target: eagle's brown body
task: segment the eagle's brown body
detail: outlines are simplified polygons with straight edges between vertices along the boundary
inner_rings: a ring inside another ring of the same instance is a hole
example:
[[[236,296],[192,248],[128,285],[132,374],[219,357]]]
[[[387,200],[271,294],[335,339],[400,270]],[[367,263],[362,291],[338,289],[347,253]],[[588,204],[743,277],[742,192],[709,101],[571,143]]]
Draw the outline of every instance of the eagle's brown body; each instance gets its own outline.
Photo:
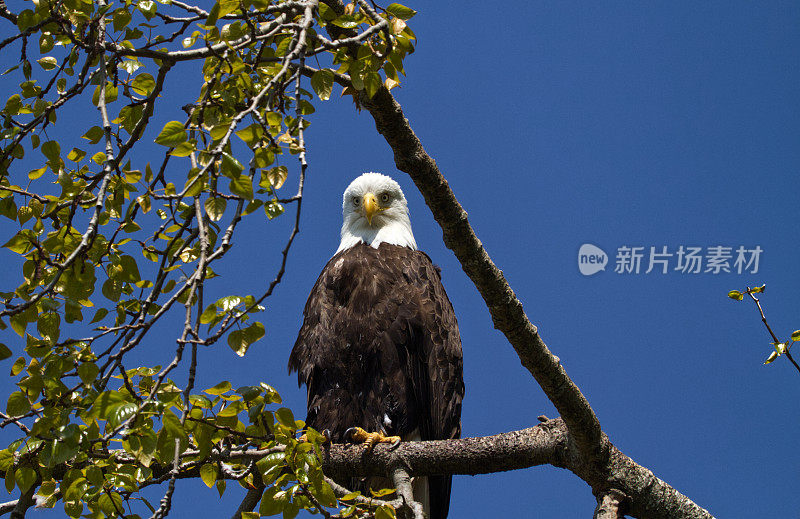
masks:
[[[464,392],[461,343],[454,311],[441,283],[439,272],[425,253],[410,248],[383,243],[377,249],[362,243],[337,253],[326,265],[313,288],[304,311],[304,321],[289,359],[289,370],[298,372],[298,382],[306,384],[308,392],[308,425],[318,430],[330,429],[334,441],[343,441],[344,431],[353,426],[408,438],[413,434],[423,440],[459,438],[461,433],[460,414]],[[445,519],[449,506],[451,476],[428,477],[431,519]]]

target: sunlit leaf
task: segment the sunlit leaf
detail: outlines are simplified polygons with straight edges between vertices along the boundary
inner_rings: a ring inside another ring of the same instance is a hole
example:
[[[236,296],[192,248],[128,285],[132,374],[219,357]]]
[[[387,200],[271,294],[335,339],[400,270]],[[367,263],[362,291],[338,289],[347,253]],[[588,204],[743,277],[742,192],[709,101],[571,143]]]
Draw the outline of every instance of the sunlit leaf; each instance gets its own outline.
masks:
[[[331,95],[334,79],[334,72],[328,69],[321,69],[314,73],[311,78],[311,86],[317,94],[320,99],[324,101],[329,99]]]
[[[177,121],[169,121],[163,128],[155,140],[155,143],[170,147],[176,146],[188,140],[188,135],[183,124]]]
[[[386,12],[402,20],[407,20],[413,17],[417,13],[414,10],[398,3],[392,3],[386,8]]]
[[[213,486],[216,481],[218,473],[218,468],[216,464],[211,463],[207,463],[202,465],[200,469],[200,475],[203,482],[210,488]]]
[[[222,217],[226,208],[227,202],[224,198],[220,197],[213,197],[206,200],[204,204],[205,209],[209,217],[213,221],[219,221]]]

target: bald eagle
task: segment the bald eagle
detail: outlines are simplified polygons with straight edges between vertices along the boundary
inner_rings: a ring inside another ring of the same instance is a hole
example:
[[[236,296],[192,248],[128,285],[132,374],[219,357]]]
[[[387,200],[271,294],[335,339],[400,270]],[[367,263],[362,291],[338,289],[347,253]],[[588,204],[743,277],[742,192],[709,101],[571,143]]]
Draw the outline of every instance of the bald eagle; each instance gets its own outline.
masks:
[[[399,185],[389,177],[378,173],[365,173],[354,180],[343,194],[343,222],[339,248],[324,268],[313,288],[304,309],[304,320],[289,360],[289,370],[298,372],[298,383],[307,385],[307,425],[319,431],[328,430],[335,442],[348,440],[348,430],[355,426],[380,434],[369,441],[389,441],[398,436],[404,440],[430,440],[460,438],[460,413],[464,393],[461,342],[454,310],[441,282],[440,272],[425,253],[418,250],[411,227],[406,200]],[[416,478],[413,484],[415,499],[421,502],[429,519],[445,519],[449,508],[451,476],[431,476],[426,478]]]

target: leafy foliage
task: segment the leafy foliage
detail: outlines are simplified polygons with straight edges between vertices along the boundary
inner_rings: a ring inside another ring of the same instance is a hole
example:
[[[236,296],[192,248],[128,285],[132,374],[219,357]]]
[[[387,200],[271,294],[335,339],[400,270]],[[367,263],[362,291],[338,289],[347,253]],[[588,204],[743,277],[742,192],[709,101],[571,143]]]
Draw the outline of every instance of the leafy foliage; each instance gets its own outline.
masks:
[[[158,510],[139,493],[145,487],[194,476],[223,493],[229,480],[250,488],[267,486],[258,510],[248,516],[283,514],[291,519],[301,509],[340,508],[342,516],[394,517],[394,508],[382,501],[335,493],[319,467],[321,434],[306,429],[304,441],[296,439],[306,425],[280,404],[280,396],[265,382],[233,389],[231,383],[212,381],[207,390],[195,390],[196,348],[211,347],[224,337],[235,354],[245,356],[251,344],[265,337],[265,327],[255,317],[281,277],[284,263],[266,292],[258,295],[231,295],[207,304],[203,289],[215,276],[213,264],[223,260],[243,218],[261,214],[264,222],[283,216],[289,203],[299,208],[306,165],[305,131],[317,100],[329,100],[337,81],[354,100],[398,85],[415,38],[406,23],[416,12],[397,3],[377,11],[366,2],[349,3],[342,12],[317,1],[218,0],[209,11],[179,2],[131,1],[41,0],[16,13],[0,4],[0,15],[16,30],[0,47],[21,53],[20,64],[3,73],[6,84],[15,80],[19,88],[0,105],[0,215],[14,222],[1,242],[16,257],[22,283],[1,293],[0,328],[23,339],[0,344],[0,359],[14,358],[10,369],[18,388],[8,396],[0,427],[15,428],[19,437],[0,452],[0,469],[7,490],[37,495],[43,506],[61,505],[69,517],[136,517],[127,510],[142,509],[161,517],[169,511],[172,488],[169,484]],[[151,128],[154,113],[161,110],[165,86],[179,73],[197,76],[197,90],[186,97],[185,116]],[[130,351],[147,346],[156,322],[173,323],[175,348],[159,365],[126,367]],[[280,197],[279,192],[291,178],[298,185],[296,195]],[[172,377],[183,369],[189,381],[180,387]],[[64,118],[67,108],[96,116]],[[65,126],[74,138],[50,139]],[[327,65],[318,70],[305,65],[309,57]]]

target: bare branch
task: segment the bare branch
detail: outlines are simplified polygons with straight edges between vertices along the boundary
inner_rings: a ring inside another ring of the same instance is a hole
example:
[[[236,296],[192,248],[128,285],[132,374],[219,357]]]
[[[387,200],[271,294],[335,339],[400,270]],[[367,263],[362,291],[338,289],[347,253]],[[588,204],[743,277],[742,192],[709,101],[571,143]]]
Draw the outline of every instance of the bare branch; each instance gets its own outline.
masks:
[[[425,517],[422,505],[414,499],[412,488],[411,478],[404,468],[398,464],[391,471],[392,481],[397,491],[398,497],[402,499],[403,507],[410,511],[412,519],[424,519]]]
[[[614,489],[610,489],[597,496],[597,506],[595,509],[593,519],[623,519],[622,506],[627,496],[623,493]]]

